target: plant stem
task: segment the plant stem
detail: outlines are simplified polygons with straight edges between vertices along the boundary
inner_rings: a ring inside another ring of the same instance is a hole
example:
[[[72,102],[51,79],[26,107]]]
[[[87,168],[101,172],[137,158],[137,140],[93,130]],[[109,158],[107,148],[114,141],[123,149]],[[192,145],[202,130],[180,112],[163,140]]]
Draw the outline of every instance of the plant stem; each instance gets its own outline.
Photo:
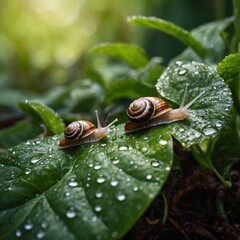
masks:
[[[162,220],[162,225],[165,225],[166,224],[166,220],[168,215],[168,205],[165,194],[162,192],[162,194],[161,194],[163,198],[164,208],[164,210]]]
[[[217,170],[213,165],[209,156],[203,152],[200,146],[198,145],[196,145],[196,149],[197,148],[199,152],[202,157],[202,158],[208,165],[211,170],[218,178],[226,188],[231,188],[232,184],[230,181],[226,181]]]

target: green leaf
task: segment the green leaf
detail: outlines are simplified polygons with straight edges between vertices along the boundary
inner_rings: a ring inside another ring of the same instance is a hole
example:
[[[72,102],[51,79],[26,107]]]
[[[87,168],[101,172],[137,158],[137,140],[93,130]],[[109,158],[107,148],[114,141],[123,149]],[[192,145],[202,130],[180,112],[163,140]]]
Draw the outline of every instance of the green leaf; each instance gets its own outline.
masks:
[[[174,137],[180,141],[184,147],[188,147],[194,144],[200,143],[207,139],[216,137],[220,132],[222,128],[226,125],[229,118],[232,106],[232,101],[230,89],[219,76],[214,69],[204,64],[195,62],[185,63],[179,61],[167,68],[165,72],[160,77],[156,85],[157,89],[161,96],[170,102],[173,108],[178,108],[182,100],[185,87],[188,83],[188,90],[186,102],[189,102],[202,92],[205,92],[189,109],[190,117],[186,119],[169,124],[168,126]]]
[[[229,171],[233,165],[239,162],[240,156],[240,147],[239,149],[240,143],[239,136],[235,130],[229,127],[223,131],[220,136],[215,143],[211,159],[212,159],[214,165],[220,173],[224,178],[228,177],[229,179]]]
[[[41,122],[44,123],[47,128],[54,133],[62,133],[64,129],[64,125],[62,120],[57,113],[56,113],[50,108],[42,104],[37,102],[31,101],[25,100],[27,101],[21,102],[19,104],[20,108],[27,113],[32,117],[34,121],[41,123]]]
[[[206,50],[200,41],[196,40],[198,39],[194,37],[189,32],[176,25],[171,22],[165,21],[165,20],[154,17],[135,16],[131,16],[128,20],[132,23],[147,27],[156,29],[164,32],[174,37],[179,40],[187,46],[191,48],[195,52],[202,58],[204,58],[206,51]]]
[[[21,121],[10,127],[2,129],[0,132],[0,147],[3,148],[7,148],[12,147],[23,142],[36,137],[40,134],[41,134],[42,130],[40,127],[33,124],[28,121]]]
[[[86,144],[72,149],[60,150],[57,146],[61,136],[56,136],[27,142],[0,154],[0,239],[16,239],[20,237],[24,239],[34,239],[40,236],[53,240],[57,239],[120,239],[140,217],[160,191],[170,171],[173,157],[171,136],[165,130],[156,128],[149,132],[142,132],[132,135],[123,134],[123,125],[119,125],[109,132],[108,138],[91,144]]]
[[[148,61],[148,57],[146,53],[143,49],[136,45],[133,45],[121,43],[106,43],[95,46],[91,49],[93,52],[103,54],[109,55],[120,59],[121,60],[125,61],[132,66],[136,68],[138,68],[142,67],[146,65]]]
[[[106,90],[106,101],[109,103],[115,100],[122,99],[134,99],[145,95],[154,95],[156,92],[155,88],[150,87],[143,84],[143,83],[136,79],[128,78],[123,78],[121,79],[117,79],[111,82],[108,86]]]
[[[212,63],[216,64],[218,62],[224,57],[226,48],[225,43],[221,36],[222,31],[223,31],[233,22],[233,18],[226,18],[226,19],[205,24],[196,28],[191,31],[192,36],[199,40],[203,46],[207,49],[206,54],[204,61],[206,63],[212,64]],[[186,50],[174,59],[173,58],[172,62],[176,62],[177,60],[184,61],[197,61],[201,62],[202,61],[191,48],[187,48]]]
[[[227,56],[218,64],[217,69],[218,74],[224,79],[226,83],[229,83],[233,81],[234,80],[238,79],[240,72],[239,65],[240,67],[240,53],[235,53],[237,54],[231,54]]]

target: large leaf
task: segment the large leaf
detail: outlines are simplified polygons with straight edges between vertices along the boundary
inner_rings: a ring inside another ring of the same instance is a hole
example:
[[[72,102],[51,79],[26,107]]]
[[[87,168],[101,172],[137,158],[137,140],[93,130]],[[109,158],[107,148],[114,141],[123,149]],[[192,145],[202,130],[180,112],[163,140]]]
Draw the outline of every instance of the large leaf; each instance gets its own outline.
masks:
[[[221,32],[222,32],[233,22],[233,18],[228,18],[226,19],[205,24],[196,28],[191,31],[192,36],[193,36],[200,41],[203,46],[207,49],[206,55],[204,61],[206,63],[215,64],[221,60],[224,56],[226,47],[224,41],[221,37]],[[185,61],[202,61],[191,48],[187,48],[186,50],[174,59],[171,61],[174,62],[178,60]]]
[[[137,68],[142,67],[146,65],[148,61],[148,58],[146,52],[141,48],[135,45],[131,45],[122,43],[105,43],[96,46],[92,48],[92,52],[99,53],[109,55],[120,59],[125,61],[131,65],[132,66]]]
[[[199,41],[187,31],[176,25],[171,22],[165,21],[165,20],[154,17],[135,16],[131,16],[128,20],[132,23],[147,27],[156,29],[164,32],[176,38],[192,49],[194,51],[201,57],[203,58],[205,56],[206,50],[200,41]]]
[[[168,125],[168,126],[175,138],[179,140],[184,146],[188,147],[194,144],[202,142],[207,139],[216,137],[220,133],[221,129],[225,126],[229,118],[232,105],[231,93],[229,88],[219,76],[213,68],[201,63],[192,62],[188,63],[181,62],[179,61],[167,68],[158,80],[156,86],[161,96],[173,103],[172,107],[177,108],[181,102],[186,84],[188,84],[187,102],[189,102],[202,92],[204,93],[190,108],[190,117],[182,121],[175,122]]]
[[[22,110],[23,110],[27,113],[32,117],[34,121],[41,123],[44,123],[47,128],[54,133],[60,133],[63,131],[64,127],[63,121],[62,120],[57,113],[56,113],[50,108],[42,104],[37,102],[31,101],[26,100],[26,101],[18,103]]]
[[[42,129],[38,126],[28,121],[21,121],[10,127],[0,130],[0,148],[7,148],[12,147],[23,142],[36,137],[37,136],[42,133]]]
[[[171,168],[173,155],[171,137],[164,129],[156,128],[148,132],[140,132],[134,135],[124,135],[123,126],[119,125],[116,129],[111,130],[107,139],[91,144],[86,144],[74,149],[59,150],[57,146],[61,136],[30,141],[13,148],[0,155],[0,239],[33,239],[37,238],[52,239],[119,239],[137,221],[159,192],[165,182]]]
[[[239,65],[240,67],[240,53],[235,53],[237,54],[231,54],[226,57],[218,64],[217,69],[218,74],[228,83],[229,83],[239,78],[240,70]]]

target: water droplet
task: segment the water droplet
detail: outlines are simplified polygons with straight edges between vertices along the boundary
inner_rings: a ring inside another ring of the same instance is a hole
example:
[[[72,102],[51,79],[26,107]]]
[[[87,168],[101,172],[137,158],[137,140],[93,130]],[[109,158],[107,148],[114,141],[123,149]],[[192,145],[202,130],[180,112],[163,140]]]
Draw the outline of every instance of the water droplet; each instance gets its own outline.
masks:
[[[30,168],[26,168],[25,171],[26,176],[27,175],[31,173],[31,169]]]
[[[121,151],[124,151],[128,149],[126,146],[122,146],[118,149]]]
[[[154,161],[150,164],[154,167],[159,167],[160,165],[161,164],[157,161]]]
[[[110,185],[113,186],[117,186],[118,185],[118,181],[116,180],[111,180]]]
[[[97,183],[104,183],[106,180],[106,178],[102,176],[100,176],[96,179]]]
[[[71,187],[75,187],[79,185],[78,184],[77,181],[73,178],[72,178],[68,181],[68,185]]]
[[[117,163],[118,165],[119,161],[118,157],[115,157],[113,161],[111,162],[116,165]]]
[[[166,168],[165,166],[165,170],[169,171],[171,169],[168,165]]]
[[[76,213],[73,207],[72,207],[66,212],[66,216],[71,219],[76,217]]]
[[[22,235],[21,231],[18,229],[17,229],[15,233],[16,237],[21,237]]]
[[[203,133],[207,136],[211,135],[217,132],[216,129],[215,129],[212,127],[207,127],[203,129]]]
[[[47,228],[48,225],[47,222],[42,222],[41,225],[42,228]]]
[[[96,192],[95,195],[96,198],[101,198],[103,195],[103,193],[101,192]]]
[[[178,75],[182,76],[183,75],[187,73],[187,69],[181,69],[178,71]]]
[[[216,127],[220,128],[222,125],[222,123],[221,122],[217,122],[216,125]]]
[[[102,209],[103,208],[99,205],[96,205],[94,209],[96,212],[100,212]]]
[[[31,230],[33,228],[33,224],[29,222],[30,223],[25,224],[24,227],[26,230]]]
[[[151,174],[147,174],[146,177],[147,181],[148,180],[152,179],[152,175]]]
[[[134,192],[137,192],[139,190],[138,186],[134,186],[133,189]]]
[[[31,160],[31,163],[35,164],[36,163],[41,159],[33,158]]]
[[[46,235],[46,233],[42,230],[40,230],[36,235],[37,239],[41,239],[45,237]]]
[[[99,163],[95,165],[94,168],[96,170],[98,170],[103,166],[101,165]]]
[[[162,139],[158,142],[162,145],[166,145],[167,143],[167,141]]]
[[[145,147],[143,147],[141,151],[144,153],[145,151],[146,153],[148,149]]]
[[[126,199],[126,195],[123,194],[123,193],[119,193],[116,195],[116,199],[119,201],[124,201]]]

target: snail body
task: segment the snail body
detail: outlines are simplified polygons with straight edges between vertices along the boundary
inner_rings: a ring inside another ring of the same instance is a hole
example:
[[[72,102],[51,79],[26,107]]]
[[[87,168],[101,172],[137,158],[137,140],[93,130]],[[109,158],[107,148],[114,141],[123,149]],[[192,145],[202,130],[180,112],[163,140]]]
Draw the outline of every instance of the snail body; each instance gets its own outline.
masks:
[[[187,84],[186,86],[183,98],[179,108],[175,109],[170,108],[166,102],[160,98],[156,97],[145,97],[139,98],[135,100],[130,104],[128,108],[127,113],[129,120],[125,125],[125,133],[128,133],[141,130],[142,129],[162,124],[170,123],[188,118],[190,114],[188,110],[189,108],[204,92],[201,93],[190,102],[184,106],[185,101],[187,92]]]
[[[71,123],[65,128],[64,133],[64,138],[61,139],[59,143],[59,148],[62,148],[61,149],[75,146],[87,143],[94,142],[98,141],[107,136],[109,128],[118,120],[116,119],[112,122],[103,128],[102,125],[101,125],[97,111],[96,110],[97,123],[97,127],[92,123],[90,121],[84,120],[76,121]]]

